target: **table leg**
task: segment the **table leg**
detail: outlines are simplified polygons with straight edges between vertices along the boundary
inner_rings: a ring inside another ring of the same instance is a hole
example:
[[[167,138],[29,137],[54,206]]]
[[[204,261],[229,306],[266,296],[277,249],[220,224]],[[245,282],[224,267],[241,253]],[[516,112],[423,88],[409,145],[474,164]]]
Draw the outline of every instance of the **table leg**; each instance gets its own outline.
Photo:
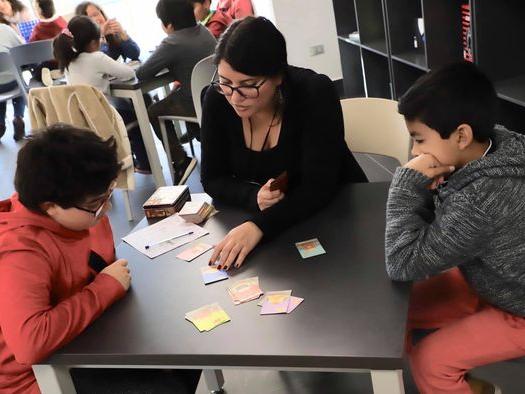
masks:
[[[402,370],[372,370],[371,374],[373,389],[374,394],[405,394],[402,374]]]
[[[222,370],[203,370],[205,381],[209,391],[212,393],[219,393],[223,392],[224,378]]]
[[[166,185],[161,166],[158,153],[156,148],[147,113],[147,110],[141,90],[133,90],[131,96],[131,97],[136,114],[139,126],[146,150],[153,176],[157,187],[164,186]]]
[[[39,387],[42,394],[76,394],[76,392],[69,370],[67,366],[34,365],[33,365],[32,368],[36,378]]]

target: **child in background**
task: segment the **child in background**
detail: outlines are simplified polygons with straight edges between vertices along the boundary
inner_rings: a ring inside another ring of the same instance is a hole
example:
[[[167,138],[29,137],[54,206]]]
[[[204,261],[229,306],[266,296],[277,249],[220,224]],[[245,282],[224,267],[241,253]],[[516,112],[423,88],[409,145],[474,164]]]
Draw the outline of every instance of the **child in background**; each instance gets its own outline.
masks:
[[[497,96],[492,83],[472,63],[457,63],[429,73],[418,80],[399,101],[399,111],[405,118],[413,143],[412,153],[415,157],[402,168],[397,169],[391,185],[387,204],[386,245],[386,266],[389,276],[396,281],[420,280],[415,285],[409,317],[409,328],[437,329],[414,346],[408,353],[415,383],[422,394],[449,393],[462,394],[499,392],[495,385],[470,377],[467,373],[476,367],[525,355],[525,252],[523,241],[525,230],[525,136],[495,126]],[[472,288],[470,292],[464,291],[465,298],[456,297],[457,302],[451,304],[450,299],[456,295],[442,290],[446,288],[463,291],[462,281]],[[426,324],[418,313],[422,312],[433,318],[432,324]],[[473,294],[479,298],[474,306],[470,300]]]
[[[52,39],[62,32],[63,29],[67,27],[67,22],[59,15],[55,15],[55,8],[53,0],[34,0],[33,6],[36,13],[40,20],[34,28],[29,41],[31,42],[43,40]]]
[[[9,22],[5,18],[0,15],[0,52],[9,52],[9,49],[24,44],[22,37],[17,33]],[[11,100],[12,102],[14,111],[13,126],[14,132],[13,137],[15,141],[19,141],[24,138],[25,132],[25,124],[23,120],[26,104],[23,94]],[[12,72],[3,69],[0,73],[0,93],[5,93],[13,90],[17,88],[18,84]],[[5,134],[6,128],[5,120],[6,114],[7,100],[0,103],[0,138]]]
[[[233,21],[232,17],[226,13],[220,10],[213,11],[210,9],[211,5],[211,0],[190,0],[193,5],[194,9],[195,18],[203,25],[212,33],[214,37],[218,39],[220,36]]]
[[[171,92],[166,98],[152,105],[148,109],[149,118],[159,139],[162,139],[158,117],[168,115],[194,117],[195,113],[191,90],[191,74],[195,65],[202,59],[212,54],[215,48],[216,40],[206,28],[196,22],[191,3],[187,0],[160,0],[157,5],[156,10],[158,16],[167,35],[147,61],[137,70],[137,78],[142,79],[152,78],[163,69],[168,68],[174,79],[180,83],[180,88]],[[167,122],[167,131],[169,143],[169,147],[172,159],[175,172],[174,181],[175,185],[184,183],[195,167],[197,160],[188,157],[176,135],[172,122]],[[200,138],[200,129],[198,125],[193,123],[185,123],[190,138]]]
[[[252,4],[250,0],[219,0],[217,6],[217,10],[221,11],[227,14],[233,19],[242,19],[248,16],[254,16]]]
[[[59,63],[60,69],[64,71],[69,84],[85,84],[95,87],[105,94],[109,94],[110,77],[127,80],[136,77],[133,69],[125,64],[116,61],[100,51],[100,29],[88,16],[75,16],[68,24],[67,29],[55,39],[54,44],[55,57]],[[136,171],[140,173],[151,173],[146,151],[139,127],[135,126],[128,130],[128,134],[135,161]],[[118,100],[110,97],[110,100],[120,114],[127,125],[136,122],[136,115],[130,102],[125,99]]]

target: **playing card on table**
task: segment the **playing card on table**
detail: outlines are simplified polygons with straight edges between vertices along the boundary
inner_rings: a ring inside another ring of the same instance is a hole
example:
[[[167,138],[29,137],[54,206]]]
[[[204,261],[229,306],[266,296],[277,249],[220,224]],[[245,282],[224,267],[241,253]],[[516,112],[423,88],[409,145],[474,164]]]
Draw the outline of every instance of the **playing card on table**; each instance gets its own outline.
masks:
[[[209,331],[218,326],[226,322],[231,321],[229,317],[226,313],[220,306],[217,302],[213,304],[210,304],[189,312],[185,316],[186,319],[193,323],[200,332]]]
[[[201,267],[201,272],[204,282],[206,285],[212,283],[230,278],[226,272],[227,271],[219,270],[213,266],[204,266],[206,267]]]
[[[304,301],[304,298],[297,297],[291,296],[288,308],[287,313],[291,313],[292,311]]]
[[[258,276],[244,279],[238,281],[228,288],[228,292],[236,305],[256,299],[263,293],[259,286]]]
[[[207,251],[213,248],[213,246],[205,243],[199,243],[185,250],[176,256],[178,258],[189,262],[201,255]]]
[[[296,243],[295,245],[301,255],[301,256],[304,259],[315,256],[327,253],[322,246],[317,238],[312,239]]]
[[[265,295],[260,314],[272,314],[287,313],[291,296],[292,290],[284,290],[282,291],[274,291],[270,292]]]

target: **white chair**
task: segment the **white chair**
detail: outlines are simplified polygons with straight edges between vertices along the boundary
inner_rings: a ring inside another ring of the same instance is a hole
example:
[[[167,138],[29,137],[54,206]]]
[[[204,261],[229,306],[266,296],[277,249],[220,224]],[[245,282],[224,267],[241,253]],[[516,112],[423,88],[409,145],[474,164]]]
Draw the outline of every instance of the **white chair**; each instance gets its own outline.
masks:
[[[355,153],[362,153],[386,156],[394,158],[403,166],[410,158],[410,137],[403,116],[397,112],[397,102],[392,100],[377,98],[353,98],[340,100],[344,118],[345,140],[350,150]]]
[[[63,85],[31,89],[28,96],[28,108],[33,132],[60,122],[91,130],[103,139],[114,137],[116,141],[118,159],[121,163],[121,170],[117,179],[117,188],[122,189],[126,214],[129,221],[133,221],[133,216],[128,192],[135,189],[134,171],[132,153],[126,127],[120,115],[110,104],[105,95],[92,86],[84,85]]]
[[[171,121],[175,123],[175,127],[179,140],[182,136],[182,132],[180,130],[180,123],[185,122],[196,123],[200,125],[202,114],[201,93],[204,87],[205,87],[211,83],[216,73],[216,68],[213,62],[213,54],[197,62],[192,71],[191,84],[192,97],[196,115],[195,117],[173,116],[160,116],[159,119],[161,133],[169,165],[170,173],[173,181],[174,179],[174,172],[167,134],[165,121]],[[188,136],[192,155],[195,157],[194,147],[192,141],[192,136]]]

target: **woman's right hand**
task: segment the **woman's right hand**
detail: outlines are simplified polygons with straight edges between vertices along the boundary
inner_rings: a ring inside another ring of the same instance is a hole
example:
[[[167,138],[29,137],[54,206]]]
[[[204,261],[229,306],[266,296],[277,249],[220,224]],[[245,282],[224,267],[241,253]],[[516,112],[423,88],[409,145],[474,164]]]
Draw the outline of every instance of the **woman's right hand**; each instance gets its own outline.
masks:
[[[122,30],[122,28],[119,22],[115,19],[108,19],[101,27],[101,34],[104,36],[112,34],[120,34]]]
[[[131,281],[130,269],[127,266],[129,262],[125,259],[118,259],[113,263],[109,265],[100,272],[108,275],[112,277],[118,281],[123,287],[126,291],[129,289]]]
[[[257,202],[260,210],[262,211],[274,205],[283,199],[286,196],[279,190],[270,191],[270,184],[275,180],[272,178],[267,181],[265,185],[262,186],[257,195]]]

